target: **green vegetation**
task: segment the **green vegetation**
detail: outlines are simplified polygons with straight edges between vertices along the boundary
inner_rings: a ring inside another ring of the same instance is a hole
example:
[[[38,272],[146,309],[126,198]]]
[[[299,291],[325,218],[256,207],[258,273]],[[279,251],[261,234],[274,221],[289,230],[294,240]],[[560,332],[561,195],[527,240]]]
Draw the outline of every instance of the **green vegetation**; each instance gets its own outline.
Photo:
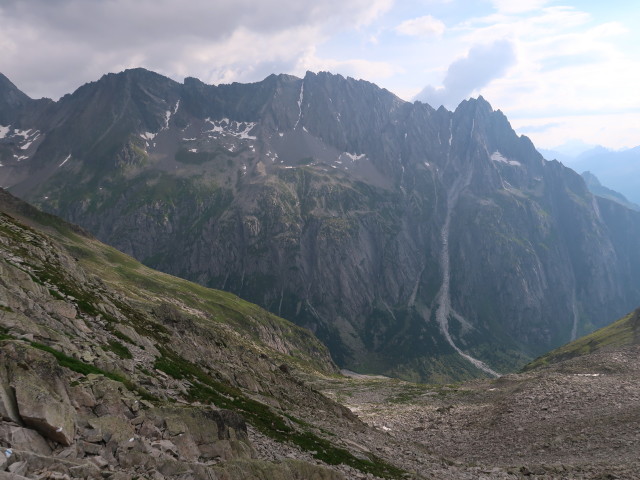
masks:
[[[117,374],[104,371],[94,366],[68,356],[46,345],[35,342],[30,342],[31,346],[38,349],[52,354],[57,360],[59,365],[73,371],[84,375],[95,374],[99,374],[111,379],[123,383],[127,382],[125,378]]]
[[[213,403],[216,407],[234,410],[242,414],[252,425],[263,433],[280,442],[290,442],[309,452],[316,458],[330,464],[346,464],[364,473],[370,473],[385,478],[403,478],[403,471],[372,455],[370,460],[364,460],[356,457],[346,450],[335,446],[328,441],[309,431],[299,431],[289,426],[281,415],[274,412],[266,405],[246,397],[241,391],[216,380],[196,365],[184,359],[168,348],[160,347],[161,357],[157,359],[154,367],[177,379],[188,379],[192,384],[187,397],[189,401],[198,401],[204,403]],[[290,417],[300,426],[304,423]]]
[[[13,339],[14,338],[12,335],[8,334],[8,330],[5,328],[1,326],[0,327],[0,341],[5,340]]]
[[[109,340],[108,345],[102,347],[105,349],[114,353],[123,359],[132,359],[133,357],[131,353],[127,347],[119,342],[115,340]]]
[[[49,353],[53,355],[61,366],[83,375],[95,374],[104,376],[112,380],[122,383],[126,388],[140,396],[142,398],[149,401],[158,401],[158,398],[152,395],[148,392],[120,374],[105,371],[99,368],[68,356],[61,352],[49,346],[36,342],[30,342],[30,346]]]
[[[529,371],[576,357],[585,355],[607,347],[619,347],[634,344],[640,342],[640,308],[611,324],[592,333],[567,344],[540,357],[525,366],[522,370]]]

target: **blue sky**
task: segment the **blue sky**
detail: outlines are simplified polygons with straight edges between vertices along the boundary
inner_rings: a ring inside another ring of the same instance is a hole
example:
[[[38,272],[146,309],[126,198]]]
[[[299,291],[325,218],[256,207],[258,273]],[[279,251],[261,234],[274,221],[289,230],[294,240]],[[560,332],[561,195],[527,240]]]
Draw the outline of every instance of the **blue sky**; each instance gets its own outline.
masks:
[[[324,0],[311,3],[292,0],[40,0],[3,0],[0,6],[0,71],[32,97],[46,96],[56,98],[106,73],[140,65],[179,80],[191,75],[210,83],[259,81],[270,73],[290,73],[301,77],[307,70],[326,71],[369,80],[412,102],[416,97],[437,107],[441,103],[451,110],[465,97],[482,95],[497,109],[502,109],[518,132],[530,136],[536,145],[547,149],[574,139],[615,149],[640,145],[640,48],[640,7],[634,1],[522,0]]]

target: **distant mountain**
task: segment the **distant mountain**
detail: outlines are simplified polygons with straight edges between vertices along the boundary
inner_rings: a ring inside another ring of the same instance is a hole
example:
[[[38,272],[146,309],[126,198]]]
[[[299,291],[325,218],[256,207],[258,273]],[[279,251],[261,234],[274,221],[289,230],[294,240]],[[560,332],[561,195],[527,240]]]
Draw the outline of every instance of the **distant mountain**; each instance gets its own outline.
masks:
[[[618,151],[614,151],[598,146],[583,152],[575,156],[563,155],[553,151],[539,150],[546,159],[556,159],[579,172],[588,171],[597,176],[602,183],[613,190],[620,192],[630,201],[636,204],[640,204],[640,146],[630,149]]]
[[[42,102],[17,110],[10,125],[3,125],[1,185],[42,208],[81,225],[102,240],[165,272],[232,292],[314,331],[329,347],[340,367],[430,381],[492,374],[513,369],[544,352],[622,315],[640,302],[640,214],[611,201],[592,195],[579,175],[559,163],[545,161],[526,137],[517,137],[505,116],[481,98],[463,102],[454,112],[406,102],[368,82],[325,73],[309,73],[303,78],[275,74],[258,83],[211,86],[190,77],[181,84],[141,68],[107,75],[54,102]]]
[[[625,196],[617,192],[602,185],[597,177],[587,170],[581,174],[589,190],[595,195],[612,200],[625,206],[633,210],[640,211],[640,206],[633,203],[629,202]]]

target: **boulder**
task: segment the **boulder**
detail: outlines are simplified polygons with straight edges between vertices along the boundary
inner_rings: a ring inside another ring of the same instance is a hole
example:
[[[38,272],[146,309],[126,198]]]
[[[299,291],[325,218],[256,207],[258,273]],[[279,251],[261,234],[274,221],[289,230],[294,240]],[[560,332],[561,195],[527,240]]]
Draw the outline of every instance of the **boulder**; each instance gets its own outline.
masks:
[[[48,443],[39,433],[34,430],[25,428],[4,422],[0,423],[0,442],[4,445],[8,445],[15,450],[27,450],[44,455],[50,455],[52,451]]]
[[[75,434],[76,420],[76,413],[71,405],[66,389],[67,374],[50,353],[39,350],[17,342],[6,342],[0,350],[0,365],[4,365],[7,372],[8,383],[15,394],[15,400],[18,411],[19,419],[25,426],[35,429],[44,437],[67,446],[73,442]]]
[[[164,437],[176,445],[180,460],[203,460],[241,458],[249,458],[254,454],[248,438],[246,423],[241,415],[227,410],[216,410],[205,407],[198,408],[194,407],[185,408],[175,407],[157,408],[157,414],[164,417],[166,425]]]

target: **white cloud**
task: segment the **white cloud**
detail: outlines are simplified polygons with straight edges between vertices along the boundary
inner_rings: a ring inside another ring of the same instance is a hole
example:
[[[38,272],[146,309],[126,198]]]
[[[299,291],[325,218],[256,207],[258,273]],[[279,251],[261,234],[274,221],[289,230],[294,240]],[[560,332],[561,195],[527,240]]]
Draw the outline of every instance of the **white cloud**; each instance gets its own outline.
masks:
[[[134,2],[127,0],[94,1],[80,0],[3,0],[0,10],[0,45],[2,49],[2,72],[31,96],[57,96],[70,91],[82,83],[99,78],[103,73],[131,66],[143,66],[180,80],[186,74],[208,80],[226,71],[221,77],[241,81],[253,81],[269,67],[293,67],[302,53],[339,31],[366,25],[391,7],[393,0],[327,0],[310,4],[296,0],[215,0],[138,0]]]
[[[637,134],[640,129],[640,112],[617,113],[605,113],[556,116],[531,119],[524,118],[518,119],[511,118],[511,124],[517,132],[522,133],[530,137],[536,146],[543,148],[551,148],[565,143],[570,139],[576,138],[576,134],[583,140],[591,144],[603,144],[601,140],[606,139],[606,147],[617,149],[633,147],[639,144]],[[525,127],[522,132],[520,132],[521,127]],[[537,132],[536,126],[540,127]]]
[[[445,24],[441,21],[429,15],[424,16],[404,21],[394,29],[400,34],[412,36],[421,36],[425,37],[432,36],[439,36],[443,34],[446,28]]]
[[[495,9],[501,13],[512,14],[516,14],[528,12],[539,9],[549,3],[549,0],[492,0],[492,3]]]
[[[437,88],[430,85],[425,87],[415,98],[425,102],[436,108],[442,105],[448,108],[453,108],[472,93],[488,84],[493,80],[504,75],[507,70],[517,60],[512,43],[506,40],[499,40],[487,45],[477,45],[471,48],[466,56],[458,59],[450,64],[443,82],[443,87]]]
[[[329,71],[333,73],[340,74],[377,83],[385,79],[398,72],[398,67],[388,62],[364,60],[365,59],[355,59],[337,60],[329,58],[321,58],[316,55],[315,49],[311,48],[305,55],[301,57],[295,69],[295,73],[301,76],[307,71]]]

